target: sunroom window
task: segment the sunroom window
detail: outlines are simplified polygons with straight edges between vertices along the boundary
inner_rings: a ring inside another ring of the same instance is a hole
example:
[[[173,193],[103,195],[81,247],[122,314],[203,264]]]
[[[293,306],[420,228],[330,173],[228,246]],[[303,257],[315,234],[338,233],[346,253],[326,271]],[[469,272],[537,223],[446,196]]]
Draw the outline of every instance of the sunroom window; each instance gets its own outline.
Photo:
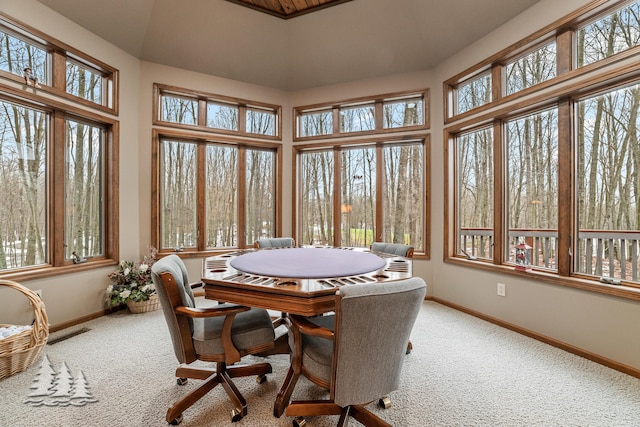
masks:
[[[506,74],[506,94],[510,95],[548,80],[556,76],[556,45],[555,40],[507,64],[505,68]]]
[[[577,65],[580,67],[594,63],[616,54],[627,50],[640,44],[640,2],[635,2],[581,28],[577,32]]]
[[[507,241],[505,245],[505,260],[515,264],[515,246],[521,243],[526,243],[532,248],[533,258],[530,262],[535,266],[552,270],[557,270],[558,188],[558,115],[556,107],[514,119],[506,122],[507,154],[506,180],[508,228]]]
[[[491,127],[487,127],[459,134],[456,138],[456,147],[457,157],[456,161],[457,207],[457,253],[469,257],[493,259],[494,181],[494,158],[493,131]]]
[[[460,84],[455,91],[456,103],[456,114],[460,114],[489,103],[492,101],[492,80],[490,71],[489,71],[482,74]]]

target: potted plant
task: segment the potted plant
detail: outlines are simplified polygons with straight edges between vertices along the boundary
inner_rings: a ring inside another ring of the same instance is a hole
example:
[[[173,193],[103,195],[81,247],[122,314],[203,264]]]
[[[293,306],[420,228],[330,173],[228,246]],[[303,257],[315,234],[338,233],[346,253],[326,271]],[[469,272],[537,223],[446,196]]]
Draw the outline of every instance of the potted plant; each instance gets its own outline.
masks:
[[[151,276],[151,267],[156,259],[157,251],[154,247],[150,245],[148,254],[144,256],[143,260],[139,262],[135,262],[127,260],[120,261],[117,269],[108,275],[112,283],[107,287],[107,296],[110,306],[116,306],[122,304],[126,304],[132,313],[138,313],[156,310],[160,307],[155,288]]]

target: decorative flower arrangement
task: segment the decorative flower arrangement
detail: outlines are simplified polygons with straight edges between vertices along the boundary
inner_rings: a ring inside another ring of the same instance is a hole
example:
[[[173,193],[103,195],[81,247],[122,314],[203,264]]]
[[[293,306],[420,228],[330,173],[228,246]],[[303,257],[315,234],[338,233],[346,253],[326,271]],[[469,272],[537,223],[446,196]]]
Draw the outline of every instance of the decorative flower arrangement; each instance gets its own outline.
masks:
[[[156,260],[157,249],[150,245],[148,254],[146,254],[141,262],[135,263],[132,261],[122,260],[118,266],[117,270],[107,275],[112,282],[107,289],[107,298],[111,306],[116,306],[131,301],[139,302],[148,300],[156,292],[151,276],[151,267]]]

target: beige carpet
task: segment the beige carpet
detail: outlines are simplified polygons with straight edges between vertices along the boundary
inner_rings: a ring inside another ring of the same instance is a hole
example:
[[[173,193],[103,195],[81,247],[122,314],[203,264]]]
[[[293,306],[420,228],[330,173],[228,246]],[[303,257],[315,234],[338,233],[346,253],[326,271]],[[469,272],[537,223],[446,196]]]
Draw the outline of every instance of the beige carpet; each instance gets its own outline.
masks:
[[[432,302],[425,302],[412,335],[414,350],[405,360],[401,389],[391,394],[393,405],[388,411],[371,405],[375,412],[395,426],[640,426],[640,380],[620,373],[528,338]],[[50,341],[62,340],[46,346],[44,358],[25,371],[0,381],[0,427],[40,427],[102,426],[109,427],[166,426],[164,416],[168,405],[197,383],[193,381],[182,387],[176,385],[174,375],[176,365],[162,311],[133,315],[123,311],[50,335]],[[291,419],[284,416],[279,419],[272,417],[272,405],[288,367],[288,356],[268,357],[275,371],[264,385],[257,384],[254,378],[237,379],[236,383],[248,401],[248,415],[238,423],[230,423],[231,406],[221,388],[217,388],[184,414],[183,426],[291,426]],[[293,398],[325,398],[325,392],[303,379],[299,383]],[[75,394],[74,398],[30,397],[49,382],[64,395]],[[308,418],[308,427],[334,426],[338,417]],[[50,360],[52,371],[42,365],[45,360]]]

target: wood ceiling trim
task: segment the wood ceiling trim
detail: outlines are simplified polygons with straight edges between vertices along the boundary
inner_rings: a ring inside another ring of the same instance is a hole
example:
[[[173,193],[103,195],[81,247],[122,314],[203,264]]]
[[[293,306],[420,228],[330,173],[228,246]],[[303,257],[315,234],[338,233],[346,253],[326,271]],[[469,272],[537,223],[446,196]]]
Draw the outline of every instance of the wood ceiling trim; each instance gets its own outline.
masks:
[[[333,6],[348,2],[353,0],[227,0],[227,1],[278,17],[284,19],[288,19],[327,8]]]

